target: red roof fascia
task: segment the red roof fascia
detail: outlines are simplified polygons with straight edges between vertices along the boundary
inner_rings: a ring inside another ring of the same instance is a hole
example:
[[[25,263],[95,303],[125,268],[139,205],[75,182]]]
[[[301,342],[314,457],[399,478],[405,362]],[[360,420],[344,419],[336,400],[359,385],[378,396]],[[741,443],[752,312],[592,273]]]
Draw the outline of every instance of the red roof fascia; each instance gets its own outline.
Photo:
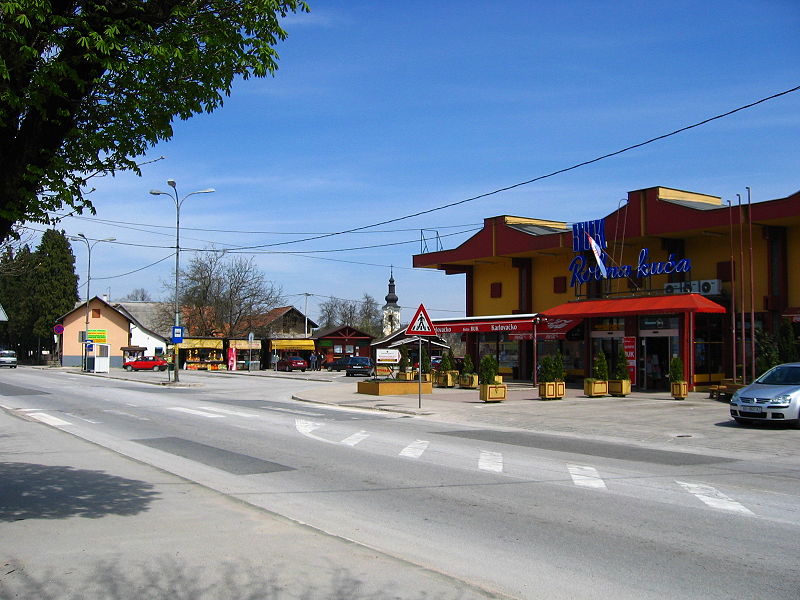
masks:
[[[609,317],[645,314],[658,314],[691,312],[708,313],[726,313],[726,308],[698,294],[680,294],[669,296],[656,296],[616,299],[592,300],[566,303],[541,312],[544,316],[555,317],[594,317],[605,316]]]

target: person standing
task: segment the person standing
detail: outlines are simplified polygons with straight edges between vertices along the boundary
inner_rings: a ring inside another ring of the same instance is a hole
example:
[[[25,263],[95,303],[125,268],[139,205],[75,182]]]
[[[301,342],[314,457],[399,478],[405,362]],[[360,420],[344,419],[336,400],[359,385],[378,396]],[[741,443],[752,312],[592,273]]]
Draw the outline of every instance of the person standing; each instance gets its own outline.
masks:
[[[317,356],[313,351],[310,355],[309,360],[309,367],[311,371],[316,371],[317,369]]]

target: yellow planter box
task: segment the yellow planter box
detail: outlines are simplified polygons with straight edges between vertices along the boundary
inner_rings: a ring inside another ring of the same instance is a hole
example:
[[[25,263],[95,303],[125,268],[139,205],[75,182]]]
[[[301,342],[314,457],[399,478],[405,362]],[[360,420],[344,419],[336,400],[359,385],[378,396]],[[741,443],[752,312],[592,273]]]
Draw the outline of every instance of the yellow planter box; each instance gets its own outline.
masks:
[[[478,374],[467,374],[459,376],[459,385],[461,388],[472,389],[478,389]]]
[[[385,395],[398,395],[419,394],[420,385],[418,381],[395,381],[389,380],[377,381],[363,380],[358,382],[357,387],[357,393],[363,394],[380,396]],[[432,384],[424,381],[421,385],[422,393],[427,394],[432,393]]]
[[[612,396],[618,397],[622,397],[626,396],[631,393],[631,384],[630,380],[608,380],[608,393]]]
[[[499,402],[506,399],[507,390],[507,386],[503,384],[485,385],[481,384],[479,387],[480,400],[487,402]]]
[[[541,399],[560,399],[564,397],[565,393],[565,383],[562,381],[556,381],[552,382],[543,382],[539,383],[539,395]]]
[[[584,392],[587,397],[599,397],[608,395],[608,381],[604,380],[594,380],[584,379]]]
[[[439,373],[436,377],[436,385],[440,387],[455,387],[455,379],[453,376],[451,371]]]
[[[399,372],[395,378],[399,381],[412,381],[416,378],[414,373],[406,372]]]
[[[688,395],[688,382],[682,381],[676,382],[671,382],[671,394],[674,399],[685,399]]]

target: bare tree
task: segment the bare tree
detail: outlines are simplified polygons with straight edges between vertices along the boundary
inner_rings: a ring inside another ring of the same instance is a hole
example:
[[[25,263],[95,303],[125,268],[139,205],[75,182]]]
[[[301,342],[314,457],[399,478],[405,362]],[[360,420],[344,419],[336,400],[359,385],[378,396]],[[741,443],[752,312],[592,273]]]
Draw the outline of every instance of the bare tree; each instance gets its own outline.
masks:
[[[120,299],[121,301],[142,302],[151,302],[152,298],[149,292],[144,288],[136,288]]]
[[[226,258],[224,252],[210,251],[194,255],[185,271],[181,271],[181,310],[187,327],[191,335],[235,337],[243,336],[256,327],[261,316],[284,301],[281,287],[268,281],[264,273],[255,265],[253,260],[242,257]]]
[[[349,326],[374,335],[380,332],[382,316],[377,303],[373,297],[365,292],[361,301],[350,300],[332,297],[320,304],[320,327],[325,328],[336,326]]]
[[[362,331],[376,337],[380,336],[382,332],[382,313],[376,300],[369,294],[365,292],[359,305],[358,322],[357,328]]]

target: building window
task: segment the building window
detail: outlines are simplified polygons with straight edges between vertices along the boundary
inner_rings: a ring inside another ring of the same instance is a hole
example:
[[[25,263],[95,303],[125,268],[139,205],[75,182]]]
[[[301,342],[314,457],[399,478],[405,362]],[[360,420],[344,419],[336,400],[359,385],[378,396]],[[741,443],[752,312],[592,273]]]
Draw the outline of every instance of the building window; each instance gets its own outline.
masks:
[[[494,282],[490,284],[490,298],[502,298],[502,282]]]
[[[567,280],[566,276],[553,277],[553,293],[566,293],[567,289]]]
[[[92,313],[91,317],[95,319],[100,318],[101,314],[101,310],[99,309],[92,309]]]
[[[728,282],[732,281],[732,267],[736,266],[730,261],[725,261],[723,262],[718,262],[716,266],[716,278],[721,280],[723,282]]]

